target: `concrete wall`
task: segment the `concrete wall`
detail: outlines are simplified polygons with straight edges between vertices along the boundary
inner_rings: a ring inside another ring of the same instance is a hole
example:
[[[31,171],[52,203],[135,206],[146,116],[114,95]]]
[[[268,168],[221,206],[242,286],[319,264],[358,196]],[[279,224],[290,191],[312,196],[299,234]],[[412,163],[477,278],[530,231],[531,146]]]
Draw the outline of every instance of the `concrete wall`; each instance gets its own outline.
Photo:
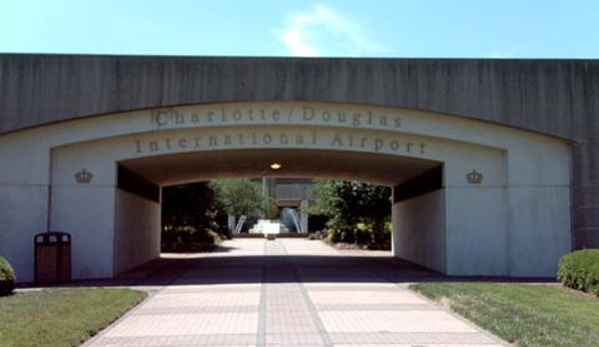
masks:
[[[34,250],[33,243],[34,235],[47,230],[47,216],[48,190],[47,186],[13,186],[1,185],[0,190],[0,255],[5,256],[11,263],[16,272],[18,282],[28,282],[34,279]]]
[[[160,257],[160,245],[161,211],[160,204],[143,198],[117,188],[116,193],[115,211],[116,209],[114,235],[114,271],[115,275],[154,259]]]
[[[108,278],[113,276],[113,251],[114,215],[115,187],[82,186],[72,186],[70,187],[54,187],[52,193],[52,208],[51,230],[65,231],[71,234],[72,252],[72,275],[74,279],[99,278]]]
[[[393,254],[395,256],[443,273],[445,272],[446,254],[445,256],[446,222],[445,192],[441,189],[393,204],[392,211],[393,230],[392,235]]]
[[[345,177],[396,185],[440,163],[444,168],[446,234],[445,239],[446,270],[452,274],[501,274],[548,276],[561,254],[569,250],[569,146],[565,140],[494,124],[422,111],[374,106],[309,102],[256,102],[186,106],[168,109],[138,111],[63,122],[6,134],[0,137],[0,192],[5,211],[0,212],[0,226],[7,225],[11,228],[2,231],[2,239],[14,240],[23,251],[12,251],[13,243],[0,243],[0,253],[7,254],[25,278],[31,277],[32,235],[47,228],[73,233],[73,273],[75,278],[107,277],[151,255],[146,254],[126,259],[114,247],[126,249],[133,241],[131,232],[115,239],[115,230],[143,228],[150,218],[135,224],[115,214],[122,209],[114,204],[137,204],[117,196],[116,163],[138,164],[138,172],[157,184],[164,184],[182,172],[191,180],[206,172],[214,178],[262,171],[270,164],[271,156],[288,160],[286,174],[301,172],[312,176]],[[208,167],[202,159],[220,157],[224,153],[236,153],[238,161],[215,161]],[[485,176],[480,184],[469,184],[465,176],[474,169]],[[74,176],[83,169],[94,175],[90,183],[78,183]],[[539,242],[543,243],[544,253],[531,260],[529,253],[536,253]],[[339,162],[349,162],[358,153],[361,160],[345,167]],[[428,246],[422,239],[427,236],[413,234],[408,236]],[[410,255],[415,260],[438,265],[429,259]],[[253,152],[251,162],[243,159],[248,150]],[[51,209],[49,222],[43,212]],[[31,213],[31,205],[42,213]],[[363,117],[356,123],[354,115]],[[427,218],[426,212],[418,218]]]
[[[547,277],[553,277],[557,272],[558,263],[550,254],[563,254],[569,251],[568,246],[571,236],[561,231],[567,230],[570,222],[562,217],[559,206],[569,202],[570,197],[565,187],[512,187],[506,190],[510,201],[509,219],[510,223],[509,232],[510,262],[511,276],[526,277],[533,277],[540,272],[545,273]]]
[[[50,176],[48,169],[50,161],[48,148],[44,143],[43,137],[37,133],[31,137],[32,133],[25,131],[29,134],[15,133],[7,134],[0,136],[0,255],[6,256],[15,269],[19,282],[27,282],[34,279],[34,252],[33,241],[34,235],[48,229],[48,215]],[[30,140],[36,138],[35,143]]]
[[[137,109],[213,102],[265,100],[296,101],[300,100],[351,103],[418,109],[488,120],[576,139],[588,138],[599,127],[592,117],[599,105],[599,96],[592,91],[599,89],[599,60],[512,60],[484,59],[376,59],[187,57],[43,55],[1,54],[0,59],[0,109],[2,113],[0,131],[7,131],[35,125],[92,115],[113,113]]]
[[[510,222],[507,214],[505,194],[505,189],[501,187],[446,187],[447,220],[446,241],[446,273],[452,275],[479,275],[506,276],[510,275],[509,252],[508,226]],[[549,273],[539,270],[536,275],[537,277],[554,276],[555,272]],[[551,263],[556,265],[562,253],[553,253]],[[523,264],[513,263],[513,271],[518,272]]]
[[[86,143],[75,146],[58,147],[51,149],[51,165],[44,169],[49,171],[48,175],[51,179],[50,230],[57,230],[72,233],[72,274],[74,279],[99,278],[108,278],[114,275],[113,269],[115,216],[116,182],[116,163],[106,160],[107,155],[101,150]],[[84,168],[93,174],[92,182],[80,184],[76,181],[75,174]]]
[[[365,104],[423,110],[484,120],[559,136],[572,141],[571,191],[572,227],[575,247],[599,247],[599,92],[599,60],[395,59],[343,59],[180,57],[98,56],[1,54],[0,63],[0,133],[69,119],[163,106],[238,101],[297,100]]]

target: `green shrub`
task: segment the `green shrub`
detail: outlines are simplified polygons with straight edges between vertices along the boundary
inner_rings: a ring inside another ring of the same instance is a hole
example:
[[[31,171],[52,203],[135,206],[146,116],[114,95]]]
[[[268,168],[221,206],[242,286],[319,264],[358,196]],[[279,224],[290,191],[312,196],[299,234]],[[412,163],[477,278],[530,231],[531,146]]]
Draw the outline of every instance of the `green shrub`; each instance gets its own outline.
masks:
[[[12,294],[15,286],[15,281],[16,279],[14,271],[10,264],[4,257],[0,256],[0,296],[6,296]]]
[[[227,235],[222,235],[215,231],[208,229],[200,229],[189,226],[176,227],[168,226],[163,228],[161,243],[161,252],[205,252],[213,250],[215,246],[227,238]]]
[[[594,294],[599,296],[599,249],[586,249],[577,251],[564,255],[560,260],[558,275],[558,280],[566,286]]]

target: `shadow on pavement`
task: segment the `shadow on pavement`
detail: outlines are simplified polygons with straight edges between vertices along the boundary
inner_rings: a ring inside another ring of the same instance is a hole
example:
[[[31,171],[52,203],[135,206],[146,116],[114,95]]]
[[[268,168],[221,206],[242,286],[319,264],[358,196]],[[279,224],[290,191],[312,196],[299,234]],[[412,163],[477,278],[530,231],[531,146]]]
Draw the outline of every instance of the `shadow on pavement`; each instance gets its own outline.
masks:
[[[354,256],[346,254],[332,255],[225,255],[234,247],[219,247],[209,258],[204,254],[169,254],[140,266],[113,279],[74,281],[64,286],[72,287],[105,286],[160,287],[173,284],[180,285],[225,284],[248,284],[297,282],[299,278],[303,283],[387,283],[440,282],[517,282],[530,283],[555,282],[556,279],[488,277],[458,277],[446,276],[407,261],[389,256]],[[296,276],[263,276],[263,273],[277,274],[277,269],[294,269]]]

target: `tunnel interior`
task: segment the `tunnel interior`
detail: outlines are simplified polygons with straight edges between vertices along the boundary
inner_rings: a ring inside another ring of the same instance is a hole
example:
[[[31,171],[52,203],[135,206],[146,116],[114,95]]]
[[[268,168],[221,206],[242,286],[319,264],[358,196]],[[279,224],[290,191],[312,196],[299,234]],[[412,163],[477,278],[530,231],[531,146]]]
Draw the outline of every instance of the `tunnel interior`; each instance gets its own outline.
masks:
[[[153,156],[121,161],[117,162],[117,188],[114,245],[114,272],[118,274],[159,256],[160,252],[160,233],[161,187],[222,178],[248,178],[259,177],[327,179],[351,180],[389,186],[393,189],[392,211],[394,215],[405,209],[410,199],[442,189],[443,185],[442,163],[436,161],[381,154],[315,150],[294,150],[273,149],[269,150],[244,150],[203,152]],[[402,241],[400,235],[393,235],[395,251],[427,246],[424,244],[399,247],[397,243]],[[405,215],[403,225],[420,226],[413,215]],[[418,248],[415,252],[405,254],[419,262],[419,254],[432,253]],[[436,259],[439,264],[430,263],[438,270],[442,270],[442,252],[438,251]],[[276,170],[271,168],[271,163],[278,163],[282,166]],[[442,230],[434,230],[437,237],[442,236]],[[439,228],[444,224],[439,221],[435,227]],[[394,227],[394,234],[401,232]],[[401,223],[394,218],[393,223]],[[429,232],[424,229],[416,232]],[[431,199],[438,200],[438,196]]]

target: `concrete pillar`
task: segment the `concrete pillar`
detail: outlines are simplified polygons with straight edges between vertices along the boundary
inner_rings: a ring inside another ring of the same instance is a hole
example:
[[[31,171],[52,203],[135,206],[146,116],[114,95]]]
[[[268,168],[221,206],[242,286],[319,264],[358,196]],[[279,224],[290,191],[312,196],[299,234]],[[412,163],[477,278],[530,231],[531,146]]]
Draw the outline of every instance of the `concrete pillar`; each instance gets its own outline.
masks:
[[[398,226],[399,222],[397,219],[395,205],[395,197],[394,199],[395,191],[395,185],[391,192],[391,234],[391,254],[395,257],[400,257],[397,253],[397,248]]]
[[[6,185],[0,186],[0,227],[0,254],[6,257],[12,265],[17,275],[18,281],[23,282],[33,281],[34,259],[34,251],[33,241],[34,235],[47,230],[48,187],[41,184],[37,185]]]
[[[114,276],[114,244],[116,187],[91,183],[54,186],[52,190],[51,230],[64,231],[70,233],[72,238],[71,249],[73,279],[108,278]]]
[[[228,214],[227,224],[228,228],[230,231],[234,231],[235,230],[236,222],[236,216],[234,215]]]
[[[392,248],[394,256],[426,267],[441,272],[445,272],[445,236],[446,229],[445,210],[445,192],[442,188],[434,191],[394,203],[392,209],[392,220],[393,224],[392,239]]]
[[[309,231],[308,218],[309,216],[307,212],[308,205],[308,201],[309,200],[305,199],[301,201],[300,206],[300,229],[301,227],[300,233],[308,233]]]

